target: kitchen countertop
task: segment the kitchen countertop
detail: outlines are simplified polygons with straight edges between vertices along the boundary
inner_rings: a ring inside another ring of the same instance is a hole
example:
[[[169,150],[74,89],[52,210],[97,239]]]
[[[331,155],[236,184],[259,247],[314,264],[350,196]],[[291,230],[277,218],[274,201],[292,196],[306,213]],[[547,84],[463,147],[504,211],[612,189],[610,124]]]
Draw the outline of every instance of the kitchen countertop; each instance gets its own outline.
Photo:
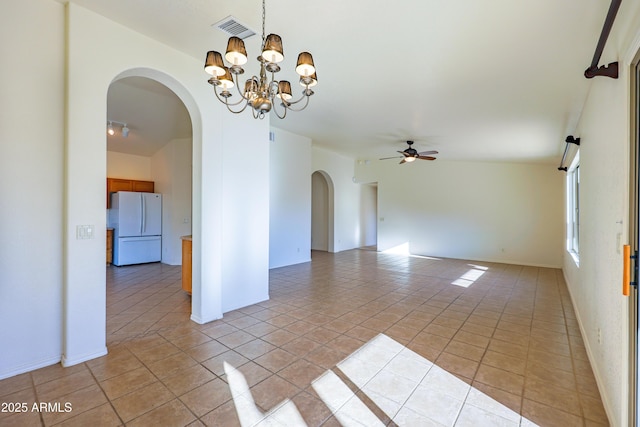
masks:
[[[184,236],[181,236],[181,239],[184,240],[192,241],[192,235],[188,235]]]

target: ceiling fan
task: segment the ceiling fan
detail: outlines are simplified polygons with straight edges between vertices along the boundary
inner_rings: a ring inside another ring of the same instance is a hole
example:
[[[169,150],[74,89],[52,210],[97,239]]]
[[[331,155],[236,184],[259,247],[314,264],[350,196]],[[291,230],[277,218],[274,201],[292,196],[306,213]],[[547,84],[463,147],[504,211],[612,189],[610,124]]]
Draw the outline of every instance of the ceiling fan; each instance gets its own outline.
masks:
[[[427,160],[435,160],[437,158],[430,156],[434,154],[438,154],[438,151],[429,151],[419,152],[411,147],[414,141],[408,140],[410,141],[406,141],[409,147],[403,151],[397,151],[404,156],[403,157],[399,164],[416,161],[416,159]],[[402,158],[399,156],[390,157],[382,158],[380,160],[392,159],[397,158]]]

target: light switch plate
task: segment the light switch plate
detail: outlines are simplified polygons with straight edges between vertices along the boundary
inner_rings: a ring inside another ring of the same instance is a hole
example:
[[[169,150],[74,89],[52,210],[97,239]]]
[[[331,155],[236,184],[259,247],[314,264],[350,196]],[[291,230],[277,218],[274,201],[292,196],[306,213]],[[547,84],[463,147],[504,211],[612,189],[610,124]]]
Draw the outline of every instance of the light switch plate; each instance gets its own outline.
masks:
[[[76,238],[77,240],[88,239],[93,239],[94,237],[94,228],[96,228],[92,225],[78,225],[76,228]]]

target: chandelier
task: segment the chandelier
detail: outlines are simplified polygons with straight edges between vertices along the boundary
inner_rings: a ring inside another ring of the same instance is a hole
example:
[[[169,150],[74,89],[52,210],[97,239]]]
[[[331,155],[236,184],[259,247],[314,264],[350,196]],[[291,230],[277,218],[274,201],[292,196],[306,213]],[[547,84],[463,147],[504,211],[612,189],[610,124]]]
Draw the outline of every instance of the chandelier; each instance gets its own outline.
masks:
[[[233,113],[241,113],[250,105],[254,118],[263,119],[272,109],[280,119],[285,119],[287,111],[300,111],[307,107],[310,96],[314,94],[311,88],[317,84],[317,78],[312,56],[309,52],[303,52],[299,54],[295,71],[300,77],[299,82],[303,88],[302,95],[299,99],[293,100],[290,82],[285,80],[275,80],[275,73],[280,71],[279,63],[284,60],[282,41],[281,37],[276,34],[270,34],[265,37],[265,0],[262,0],[262,53],[257,59],[260,64],[259,77],[253,76],[245,81],[242,90],[240,84],[240,75],[244,73],[243,65],[247,63],[247,53],[242,39],[234,36],[229,37],[225,58],[231,66],[226,66],[220,53],[216,51],[207,52],[204,70],[212,76],[208,81],[213,87],[216,97]],[[230,99],[234,85],[240,98],[233,103]],[[266,76],[270,73],[270,79]]]

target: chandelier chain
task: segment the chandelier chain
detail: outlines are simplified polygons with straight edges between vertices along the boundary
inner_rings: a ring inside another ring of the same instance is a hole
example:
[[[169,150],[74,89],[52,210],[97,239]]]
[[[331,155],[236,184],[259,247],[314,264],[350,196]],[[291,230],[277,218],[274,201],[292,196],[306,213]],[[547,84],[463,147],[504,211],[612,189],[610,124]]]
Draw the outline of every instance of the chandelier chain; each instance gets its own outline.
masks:
[[[266,37],[265,36],[265,29],[266,11],[265,0],[263,0],[262,3],[262,49],[264,49]]]

